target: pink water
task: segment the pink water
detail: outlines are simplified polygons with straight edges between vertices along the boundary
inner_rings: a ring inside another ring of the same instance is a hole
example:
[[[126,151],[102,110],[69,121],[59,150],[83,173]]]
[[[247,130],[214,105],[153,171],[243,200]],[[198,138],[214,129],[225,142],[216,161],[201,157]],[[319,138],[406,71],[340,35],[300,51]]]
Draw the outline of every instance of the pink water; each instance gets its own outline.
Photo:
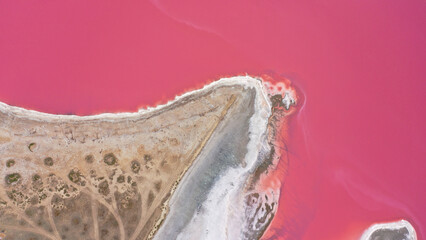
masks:
[[[425,42],[426,5],[424,1],[393,0],[265,1],[246,0],[242,1],[119,1],[12,1],[0,0],[0,101],[10,104],[52,113],[71,113],[84,115],[102,112],[135,111],[139,107],[167,101],[179,94],[218,78],[247,72],[256,75],[266,73],[284,76],[292,80],[305,100],[299,104],[299,113],[291,119],[289,137],[290,162],[278,213],[268,234],[274,239],[354,239],[373,222],[407,219],[414,225],[421,240],[425,235],[426,214],[425,139],[426,134],[425,91]]]

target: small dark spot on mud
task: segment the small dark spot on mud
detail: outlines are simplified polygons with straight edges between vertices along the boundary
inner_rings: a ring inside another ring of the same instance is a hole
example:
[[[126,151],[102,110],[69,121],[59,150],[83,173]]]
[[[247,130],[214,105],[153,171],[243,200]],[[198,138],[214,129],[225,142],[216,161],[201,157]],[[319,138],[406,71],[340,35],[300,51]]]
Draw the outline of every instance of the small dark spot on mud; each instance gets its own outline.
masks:
[[[28,145],[28,148],[32,153],[36,147],[36,143],[33,142]]]
[[[117,179],[117,182],[120,183],[124,183],[125,181],[125,176],[124,175],[120,175]]]
[[[74,169],[69,172],[68,177],[73,183],[77,183],[80,182],[81,176],[80,171],[76,169]]]
[[[11,166],[15,165],[15,160],[11,159],[9,159],[8,161],[7,159],[6,166],[9,167],[13,167]]]
[[[94,162],[94,156],[91,154],[85,156],[85,160],[86,162],[91,164],[92,163]]]
[[[139,173],[140,169],[140,164],[137,160],[133,160],[131,163],[131,168],[132,172],[137,173]]]
[[[17,182],[21,179],[21,175],[18,173],[13,173],[8,175],[7,175],[5,179],[6,183],[7,184],[9,185],[13,183]]]
[[[155,183],[154,186],[157,192],[159,192],[161,188],[162,183],[163,182],[159,181]]]
[[[99,189],[98,188],[99,193],[105,196],[109,194],[110,190],[109,189],[109,185],[107,181],[108,180],[104,180],[104,181],[100,183],[98,187]]]
[[[155,197],[154,193],[151,191],[150,190],[147,201],[147,206],[150,207],[153,202],[153,201]]]
[[[47,198],[47,195],[43,193],[39,198],[39,200],[43,200]]]
[[[145,154],[144,156],[144,160],[147,162],[151,160],[152,160],[152,156],[148,154]]]
[[[39,180],[41,180],[41,176],[37,174],[35,174],[32,176],[32,180],[35,182]]]
[[[47,166],[53,166],[53,159],[50,157],[46,157],[44,160],[44,164]]]
[[[116,156],[112,153],[109,153],[105,155],[104,158],[104,162],[108,165],[114,165],[117,161],[117,160]]]

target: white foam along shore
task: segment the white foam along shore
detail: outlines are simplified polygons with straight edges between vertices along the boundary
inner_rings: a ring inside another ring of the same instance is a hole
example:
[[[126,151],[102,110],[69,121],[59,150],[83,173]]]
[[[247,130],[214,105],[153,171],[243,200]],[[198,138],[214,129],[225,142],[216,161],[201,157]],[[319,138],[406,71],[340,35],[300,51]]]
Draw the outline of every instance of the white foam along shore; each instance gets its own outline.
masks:
[[[367,229],[363,234],[360,239],[361,240],[369,240],[371,236],[375,231],[380,230],[397,230],[402,228],[406,228],[408,230],[409,236],[409,240],[417,240],[417,236],[416,232],[414,228],[408,221],[404,220],[400,220],[400,221],[386,223],[374,224]]]

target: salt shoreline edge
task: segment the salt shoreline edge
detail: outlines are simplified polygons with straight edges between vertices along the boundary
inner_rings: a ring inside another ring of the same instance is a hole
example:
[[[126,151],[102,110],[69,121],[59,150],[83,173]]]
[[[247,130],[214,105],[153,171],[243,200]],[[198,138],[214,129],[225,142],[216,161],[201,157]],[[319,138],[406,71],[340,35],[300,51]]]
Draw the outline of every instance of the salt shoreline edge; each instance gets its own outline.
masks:
[[[46,121],[69,120],[79,121],[90,120],[113,121],[112,120],[129,117],[137,117],[142,115],[160,110],[173,104],[186,97],[208,91],[216,87],[238,85],[245,87],[249,87],[260,88],[264,94],[267,92],[263,84],[264,80],[260,77],[246,75],[244,76],[238,76],[222,78],[205,85],[202,88],[189,91],[177,96],[173,99],[164,104],[160,104],[152,107],[141,108],[136,112],[101,113],[92,115],[82,116],[74,115],[54,114],[23,108],[24,107],[13,106],[0,101],[0,111],[4,113],[14,114],[15,117]],[[295,104],[294,95],[294,91],[290,97],[293,105]],[[291,92],[287,89],[286,93]]]
[[[371,236],[375,231],[380,230],[396,230],[400,229],[405,228],[408,230],[409,238],[410,236],[409,240],[417,240],[417,235],[415,230],[413,226],[406,220],[398,220],[400,221],[381,223],[377,223],[373,224],[366,230],[365,230],[360,239],[361,240],[369,240]]]

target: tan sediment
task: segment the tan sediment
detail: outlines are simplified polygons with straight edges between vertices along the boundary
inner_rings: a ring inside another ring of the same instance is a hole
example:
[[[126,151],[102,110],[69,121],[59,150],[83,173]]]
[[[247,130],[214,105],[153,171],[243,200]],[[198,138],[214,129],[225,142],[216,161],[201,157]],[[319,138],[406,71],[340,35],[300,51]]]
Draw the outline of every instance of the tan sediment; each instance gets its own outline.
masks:
[[[0,199],[5,205],[0,204],[0,215],[5,212],[15,219],[27,209],[45,207],[47,212],[44,220],[46,227],[51,228],[53,232],[49,232],[44,228],[36,225],[30,218],[23,216],[24,224],[11,227],[7,223],[13,219],[0,217],[0,229],[21,230],[39,234],[52,239],[60,239],[62,234],[82,234],[84,224],[90,225],[84,236],[103,240],[102,234],[117,234],[122,239],[148,238],[162,222],[167,213],[167,203],[180,181],[235,101],[244,93],[244,87],[237,84],[228,86],[219,86],[189,95],[169,105],[154,111],[114,118],[110,117],[100,118],[89,117],[79,118],[48,116],[19,109],[2,108],[0,112]],[[82,212],[76,220],[80,224],[64,232],[72,219],[72,209]],[[19,181],[9,184],[5,184],[5,177],[12,173],[20,173]],[[104,156],[112,152],[117,161],[108,166],[104,161]],[[14,159],[17,163],[12,167],[4,167],[8,159]],[[135,159],[140,163],[139,172],[135,172],[132,163]],[[93,203],[81,202],[81,195],[89,196]],[[124,198],[114,199],[116,191],[124,194]],[[53,158],[53,165],[46,165],[46,157]],[[139,196],[142,200],[141,206],[136,206],[134,202]],[[92,164],[85,160],[88,155],[93,155]],[[40,182],[32,180],[36,175],[40,177]],[[150,231],[140,235],[142,228]],[[35,198],[38,202],[33,204],[30,200]],[[148,219],[156,219],[151,225]],[[125,212],[129,207],[135,210]],[[56,200],[50,203],[54,195]],[[112,222],[119,227],[113,227]],[[103,184],[108,188],[102,189]]]
[[[156,108],[136,113],[104,114],[84,117],[50,115],[7,106],[0,102],[0,231],[9,229],[12,233],[19,229],[54,239],[72,236],[81,239],[150,239],[162,233],[156,231],[161,227],[165,227],[173,215],[175,199],[171,197],[181,190],[179,185],[186,186],[187,182],[181,182],[184,176],[193,172],[190,168],[197,159],[204,163],[203,158],[198,155],[211,152],[209,141],[221,141],[221,126],[232,126],[223,132],[234,131],[233,127],[241,113],[235,110],[243,106],[252,95],[245,95],[254,88],[261,99],[267,97],[259,80],[246,76],[242,76],[213,83],[203,89],[186,94],[167,104]],[[266,100],[257,102],[259,106],[258,114],[269,116],[270,106]],[[247,147],[252,153],[250,159],[256,159],[257,148]],[[248,165],[243,158],[237,158],[241,165]],[[218,138],[212,134],[220,130]],[[38,214],[42,209],[46,214]],[[266,170],[259,171],[258,175]]]
[[[236,99],[235,95],[232,95],[231,98],[221,113],[218,120],[216,121],[214,125],[211,129],[207,134],[207,136],[203,139],[198,148],[197,147],[192,155],[191,153],[191,164],[187,166],[173,185],[173,186],[170,191],[170,196],[173,194],[182,178],[188,170],[193,162],[199,154],[207,142],[210,138],[214,131],[225,116],[227,112],[232,105],[235,101]],[[169,209],[168,205],[170,200],[170,197],[163,203],[162,209],[161,216],[157,221],[154,227],[149,234],[147,239],[151,239],[154,237],[155,233],[161,225],[165,218]]]

